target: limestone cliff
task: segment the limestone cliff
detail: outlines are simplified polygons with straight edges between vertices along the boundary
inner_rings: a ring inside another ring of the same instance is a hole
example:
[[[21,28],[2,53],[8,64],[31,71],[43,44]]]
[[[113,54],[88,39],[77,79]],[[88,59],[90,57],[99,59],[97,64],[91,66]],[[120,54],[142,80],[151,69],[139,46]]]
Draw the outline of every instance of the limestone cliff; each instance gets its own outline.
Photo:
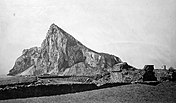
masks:
[[[134,68],[126,63],[122,62],[120,58],[113,55],[108,54],[104,53],[99,53],[92,50],[88,48],[81,43],[72,36],[54,24],[52,24],[49,29],[46,36],[41,45],[41,47],[35,47],[28,49],[23,50],[23,52],[21,56],[17,59],[13,68],[9,71],[9,75],[37,75],[35,76],[46,74],[65,76],[95,76],[100,75],[100,78],[108,74],[112,81],[122,81],[122,83],[125,79],[123,73],[128,77],[130,78],[130,80],[134,79],[133,74],[135,72],[131,73],[131,78],[129,71],[135,71],[135,68]]]

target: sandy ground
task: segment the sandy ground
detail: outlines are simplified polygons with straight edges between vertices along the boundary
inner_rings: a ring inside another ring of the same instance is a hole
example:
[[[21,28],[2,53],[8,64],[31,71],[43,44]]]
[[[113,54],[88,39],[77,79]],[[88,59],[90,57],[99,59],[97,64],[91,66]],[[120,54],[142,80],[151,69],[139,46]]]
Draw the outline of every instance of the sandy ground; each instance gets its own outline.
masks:
[[[159,84],[156,86],[147,85],[141,84],[135,84],[119,86],[108,88],[83,92],[70,94],[61,95],[51,96],[38,97],[21,99],[15,99],[5,100],[1,100],[0,103],[138,103],[176,103],[176,82],[165,82],[160,84]]]

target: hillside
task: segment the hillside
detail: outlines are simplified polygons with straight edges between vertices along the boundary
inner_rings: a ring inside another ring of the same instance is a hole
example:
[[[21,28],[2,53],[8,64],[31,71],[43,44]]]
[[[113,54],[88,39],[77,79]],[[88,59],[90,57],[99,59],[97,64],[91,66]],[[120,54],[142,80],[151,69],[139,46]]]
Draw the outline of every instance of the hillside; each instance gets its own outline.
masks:
[[[163,82],[163,83],[156,85],[158,86],[153,86],[141,84],[135,84],[119,86],[108,88],[101,89],[97,90],[88,91],[84,92],[76,93],[61,95],[52,96],[38,97],[22,99],[18,99],[4,100],[0,101],[0,103],[28,103],[26,102],[35,103],[125,103],[137,103],[135,102],[144,103],[175,103],[176,99],[176,82]]]

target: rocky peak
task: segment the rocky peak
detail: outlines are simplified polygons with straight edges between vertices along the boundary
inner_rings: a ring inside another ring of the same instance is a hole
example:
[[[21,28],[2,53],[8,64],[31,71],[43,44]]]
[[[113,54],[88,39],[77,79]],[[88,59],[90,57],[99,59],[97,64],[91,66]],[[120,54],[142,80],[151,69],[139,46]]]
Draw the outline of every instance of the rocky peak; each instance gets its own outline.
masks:
[[[48,32],[50,34],[57,34],[55,33],[59,32],[65,33],[65,31],[53,23],[53,24],[50,25]]]
[[[88,48],[81,43],[72,36],[54,24],[52,24],[49,29],[46,37],[43,41],[41,45],[41,47],[35,47],[28,49],[23,50],[23,54],[17,59],[13,68],[13,69],[9,71],[9,75],[41,75],[45,74],[56,75],[66,75],[85,76],[89,76],[102,75],[107,74],[113,71],[115,67],[121,67],[119,66],[114,66],[118,64],[123,66],[123,63],[119,57],[105,53],[99,53],[92,50]],[[127,64],[125,68],[134,68],[132,67],[128,65]]]

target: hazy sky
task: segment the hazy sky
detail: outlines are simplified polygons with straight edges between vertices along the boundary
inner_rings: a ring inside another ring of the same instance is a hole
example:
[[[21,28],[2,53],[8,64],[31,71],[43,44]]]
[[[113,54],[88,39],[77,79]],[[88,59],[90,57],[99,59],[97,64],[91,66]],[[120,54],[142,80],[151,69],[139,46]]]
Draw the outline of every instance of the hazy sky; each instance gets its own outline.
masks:
[[[172,66],[176,67],[176,47],[175,49],[176,41],[176,0],[0,0],[0,74],[7,74],[9,70],[13,67],[16,59],[22,54],[22,49],[29,48],[35,46],[40,46],[42,42],[46,35],[48,29],[51,24],[54,23],[60,27],[73,36],[85,45],[90,48],[99,52],[104,52],[113,54],[119,57],[123,60],[136,67],[141,68],[146,64],[154,64],[156,68],[158,68],[165,64],[169,67]]]

